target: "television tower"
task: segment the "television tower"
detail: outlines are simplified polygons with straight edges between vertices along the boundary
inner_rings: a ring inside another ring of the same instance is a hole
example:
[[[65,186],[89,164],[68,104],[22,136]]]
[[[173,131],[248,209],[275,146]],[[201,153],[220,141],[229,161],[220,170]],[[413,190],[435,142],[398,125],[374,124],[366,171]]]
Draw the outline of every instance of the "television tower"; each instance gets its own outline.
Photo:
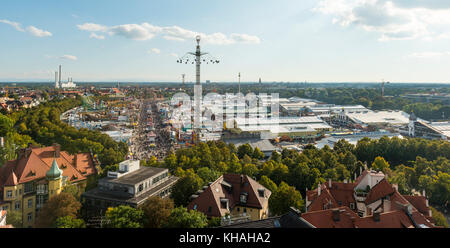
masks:
[[[208,64],[210,63],[215,64],[221,62],[207,53],[202,53],[200,46],[201,36],[198,35],[196,38],[197,44],[195,52],[190,52],[186,53],[183,57],[178,60],[177,59],[177,63],[181,63],[188,64],[188,63],[195,64],[196,68],[196,84],[194,87],[194,99],[195,103],[194,110],[194,132],[193,137],[195,136],[194,142],[197,144],[199,140],[199,136],[202,125],[201,122],[201,98],[202,98],[200,66],[201,66],[202,62]]]

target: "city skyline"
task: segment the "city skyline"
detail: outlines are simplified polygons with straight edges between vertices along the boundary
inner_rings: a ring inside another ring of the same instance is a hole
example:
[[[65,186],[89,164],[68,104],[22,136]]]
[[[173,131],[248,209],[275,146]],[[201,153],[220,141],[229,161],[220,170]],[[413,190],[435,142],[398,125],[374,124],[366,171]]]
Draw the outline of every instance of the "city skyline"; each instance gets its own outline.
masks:
[[[240,71],[242,82],[257,82],[261,77],[263,82],[380,82],[384,80],[392,82],[430,82],[447,83],[450,73],[445,65],[450,62],[450,50],[447,46],[450,35],[450,3],[442,0],[422,1],[391,0],[357,0],[257,1],[214,3],[199,0],[192,3],[177,1],[129,1],[125,4],[118,1],[94,1],[61,2],[49,0],[37,3],[33,1],[4,1],[0,13],[0,32],[3,38],[0,45],[1,61],[0,82],[28,82],[32,81],[52,82],[58,65],[63,65],[63,81],[72,76],[75,82],[123,81],[132,82],[181,82],[181,74],[186,74],[186,83],[195,81],[195,66],[177,64],[176,60],[187,52],[195,50],[195,35],[202,35],[202,50],[210,52],[222,61],[217,66],[202,66],[202,82],[236,82]]]

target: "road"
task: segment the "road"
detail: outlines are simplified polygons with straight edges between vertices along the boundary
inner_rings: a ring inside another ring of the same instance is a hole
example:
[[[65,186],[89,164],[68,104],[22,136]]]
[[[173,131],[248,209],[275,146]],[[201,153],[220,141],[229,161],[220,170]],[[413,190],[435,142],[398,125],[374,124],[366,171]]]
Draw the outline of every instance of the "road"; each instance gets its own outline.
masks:
[[[171,142],[169,130],[164,127],[163,120],[160,115],[157,108],[157,102],[149,100],[142,100],[140,104],[139,124],[136,130],[131,142],[130,149],[133,155],[133,159],[142,160],[147,160],[153,156],[154,156],[159,160],[163,160],[167,155],[171,151],[173,151],[173,143]],[[147,125],[150,118],[152,119],[154,125],[154,129],[153,131],[156,135],[156,141],[152,147],[152,142],[149,141],[147,134],[151,132],[150,131]]]

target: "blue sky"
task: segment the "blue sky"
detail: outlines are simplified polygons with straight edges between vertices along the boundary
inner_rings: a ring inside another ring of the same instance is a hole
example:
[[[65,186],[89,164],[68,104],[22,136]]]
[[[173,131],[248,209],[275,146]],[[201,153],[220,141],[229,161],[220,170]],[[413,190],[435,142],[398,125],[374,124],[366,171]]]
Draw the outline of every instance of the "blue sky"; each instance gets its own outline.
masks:
[[[0,81],[53,81],[54,72],[59,64],[63,64],[63,78],[73,77],[74,81],[181,81],[181,74],[185,73],[188,81],[195,81],[194,66],[176,64],[177,57],[195,49],[194,35],[202,34],[202,48],[221,60],[220,64],[202,66],[202,81],[225,82],[236,81],[238,72],[242,74],[242,81],[256,81],[261,77],[263,81],[351,82],[375,82],[383,80],[394,82],[450,82],[450,1],[446,0],[276,0],[230,0],[226,1],[202,0],[185,1],[181,0],[148,1],[138,0],[123,1],[119,0],[72,1],[50,0],[2,0],[0,4]]]

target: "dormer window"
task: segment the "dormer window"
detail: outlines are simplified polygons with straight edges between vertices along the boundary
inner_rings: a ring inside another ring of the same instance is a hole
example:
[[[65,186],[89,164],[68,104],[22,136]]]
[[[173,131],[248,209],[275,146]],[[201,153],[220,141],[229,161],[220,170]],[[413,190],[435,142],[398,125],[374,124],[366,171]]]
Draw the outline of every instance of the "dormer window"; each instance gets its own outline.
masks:
[[[243,193],[241,193],[240,198],[240,203],[245,204],[247,203],[248,194],[245,192]]]
[[[260,197],[264,197],[265,195],[265,189],[258,189],[259,198]]]

